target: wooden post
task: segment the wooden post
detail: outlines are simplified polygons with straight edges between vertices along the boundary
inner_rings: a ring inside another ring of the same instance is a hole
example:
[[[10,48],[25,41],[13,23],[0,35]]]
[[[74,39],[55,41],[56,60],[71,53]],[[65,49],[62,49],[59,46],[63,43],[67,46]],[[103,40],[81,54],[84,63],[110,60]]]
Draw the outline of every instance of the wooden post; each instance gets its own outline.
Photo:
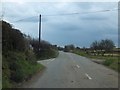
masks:
[[[40,13],[39,20],[39,50],[40,52],[40,48],[41,38],[41,15]]]

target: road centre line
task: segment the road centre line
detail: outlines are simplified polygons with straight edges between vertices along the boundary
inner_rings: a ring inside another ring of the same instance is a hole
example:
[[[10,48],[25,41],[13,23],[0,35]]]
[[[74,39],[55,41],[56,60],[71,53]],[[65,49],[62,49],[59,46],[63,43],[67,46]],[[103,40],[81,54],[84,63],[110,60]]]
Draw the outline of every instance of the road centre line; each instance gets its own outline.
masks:
[[[87,78],[91,80],[92,78],[86,73],[84,74],[88,77]]]
[[[76,64],[77,68],[81,68],[79,67],[81,66],[77,65]]]

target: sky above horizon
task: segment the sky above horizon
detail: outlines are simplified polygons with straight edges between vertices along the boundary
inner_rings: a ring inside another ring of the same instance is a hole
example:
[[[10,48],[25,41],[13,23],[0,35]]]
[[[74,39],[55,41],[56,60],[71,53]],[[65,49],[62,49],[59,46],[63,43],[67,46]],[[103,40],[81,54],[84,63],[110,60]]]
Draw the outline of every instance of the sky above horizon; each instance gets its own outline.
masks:
[[[58,44],[56,45],[63,46],[69,44],[74,44],[75,46],[84,47],[89,47],[92,42],[96,40],[106,39],[110,39],[113,40],[116,45],[118,45],[118,11],[116,10],[118,7],[118,3],[116,2],[28,2],[24,3],[18,2],[4,2],[2,6],[2,10],[1,12],[3,13],[4,17],[3,19],[9,22],[16,28],[22,31],[22,32],[35,38],[38,38],[38,28],[39,14],[43,15],[42,16],[42,40],[45,40],[53,44]],[[80,13],[78,14],[73,14],[75,13]],[[111,10],[112,11],[107,11],[107,10]],[[104,12],[99,12],[99,11],[103,11]],[[65,15],[68,14],[70,15]]]

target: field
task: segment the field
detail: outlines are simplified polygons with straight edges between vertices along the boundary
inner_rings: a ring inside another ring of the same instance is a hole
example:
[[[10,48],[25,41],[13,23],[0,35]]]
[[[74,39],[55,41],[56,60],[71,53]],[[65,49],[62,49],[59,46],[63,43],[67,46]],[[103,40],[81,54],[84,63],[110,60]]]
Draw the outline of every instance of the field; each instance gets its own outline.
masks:
[[[100,64],[102,64],[110,68],[115,70],[116,71],[120,72],[119,63],[120,65],[120,54],[119,53],[117,54],[107,53],[103,55],[105,56],[101,55],[93,55],[89,53],[89,54],[84,51],[78,50],[73,50],[72,52],[79,55],[89,58],[95,62],[96,62]]]

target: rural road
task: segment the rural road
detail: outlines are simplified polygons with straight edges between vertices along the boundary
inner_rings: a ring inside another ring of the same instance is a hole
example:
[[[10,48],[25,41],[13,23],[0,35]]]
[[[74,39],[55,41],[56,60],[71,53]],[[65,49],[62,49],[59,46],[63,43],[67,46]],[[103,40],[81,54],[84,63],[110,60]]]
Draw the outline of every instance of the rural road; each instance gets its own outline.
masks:
[[[37,75],[34,80],[28,81],[30,82],[22,86],[25,88],[118,88],[118,73],[102,65],[95,63],[88,59],[84,57],[76,55],[77,54],[67,53],[60,51],[58,57],[54,59],[47,60],[41,61],[37,61],[39,62],[46,66],[46,68],[44,72],[40,75]]]

